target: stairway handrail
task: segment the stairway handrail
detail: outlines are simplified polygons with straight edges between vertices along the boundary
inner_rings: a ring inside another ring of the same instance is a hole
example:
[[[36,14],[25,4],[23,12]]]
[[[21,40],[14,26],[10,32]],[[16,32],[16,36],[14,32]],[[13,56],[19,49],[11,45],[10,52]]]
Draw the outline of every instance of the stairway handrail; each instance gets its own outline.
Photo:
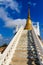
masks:
[[[15,42],[17,41],[15,41],[18,35],[21,35],[19,34],[23,31],[24,27],[22,25],[18,31],[9,44],[5,50],[2,55],[3,57],[0,61],[0,65],[1,65],[5,58],[7,54],[12,46],[12,43]]]
[[[39,61],[40,61],[40,65],[42,65],[42,64],[39,53],[43,56],[43,48],[42,44],[35,31],[35,29],[32,25],[32,32],[35,44],[35,45],[38,45],[40,52],[38,51],[37,46],[36,47],[38,55]]]
[[[35,29],[32,25],[34,33],[37,39],[40,44],[40,45],[43,50],[43,46],[41,41],[38,37],[38,36],[35,31]]]

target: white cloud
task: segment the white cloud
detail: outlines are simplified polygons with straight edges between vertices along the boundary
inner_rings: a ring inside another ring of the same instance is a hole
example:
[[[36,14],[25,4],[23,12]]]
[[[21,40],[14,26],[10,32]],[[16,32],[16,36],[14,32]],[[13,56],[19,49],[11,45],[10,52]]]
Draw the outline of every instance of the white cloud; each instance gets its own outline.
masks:
[[[0,34],[0,40],[4,39],[3,38],[2,34]]]
[[[13,30],[13,33],[15,33],[15,30]]]
[[[3,39],[4,39],[2,34],[0,32],[0,47],[3,43]]]
[[[3,8],[0,8],[0,18],[1,18],[5,21],[4,24],[5,22],[5,27],[14,27],[16,25],[20,25],[25,23],[26,19],[18,19],[14,20],[10,18],[7,17],[7,13],[5,12]]]
[[[20,12],[19,7],[18,1],[17,3],[16,1],[14,2],[12,1],[9,5],[11,9],[15,10],[19,13]]]
[[[5,20],[9,17],[7,17],[7,12],[5,12],[5,11],[1,6],[0,11],[0,18],[3,18],[1,19]]]
[[[4,21],[4,25],[5,23],[4,27],[12,28],[16,27],[14,26],[16,25],[20,26],[21,24],[25,25],[26,21],[26,19],[14,19],[16,20],[9,18],[7,15],[9,14],[2,8],[0,8],[0,19],[1,17]]]
[[[9,44],[8,43],[10,42],[11,38],[12,37],[8,38],[5,38],[0,32],[0,46],[4,44],[5,43]]]
[[[17,26],[21,26],[21,25],[25,26],[26,20],[27,19],[17,19],[13,20],[9,19],[6,23],[5,21],[5,27],[14,28],[17,24]]]
[[[4,26],[3,24],[4,27],[13,28],[16,26],[14,25],[18,25],[18,26],[22,24],[24,25],[24,24],[26,20],[24,19],[18,19],[14,20],[8,17],[8,13],[4,10],[6,9],[2,7],[0,7],[0,19],[1,17],[4,21]],[[15,1],[13,3],[13,0],[0,0],[1,5],[2,4],[5,4],[7,9],[7,7],[9,7],[14,10],[16,10],[19,14],[20,10],[19,7],[19,3]],[[3,34],[0,34],[0,44],[3,43],[5,43],[6,41],[7,40],[8,43],[8,41],[10,39],[5,39],[2,35]],[[14,31],[14,33],[15,33],[15,32]]]
[[[0,19],[1,17],[4,21],[4,25],[5,23],[4,27],[14,28],[16,24],[17,25],[20,26],[21,24],[25,25],[26,21],[26,19],[14,19],[16,20],[9,18],[7,15],[9,14],[2,8],[0,8]]]
[[[0,0],[0,4],[3,5],[3,3],[6,7],[6,8],[10,7],[12,10],[16,10],[19,14],[20,12],[20,6],[21,6],[17,1],[11,0]]]
[[[4,21],[5,25],[3,26],[11,28],[15,27],[15,25],[19,25],[18,26],[22,24],[25,25],[26,21],[26,19],[14,19],[16,20],[9,18],[7,15],[9,14],[2,8],[0,8],[0,18],[2,18],[5,22]]]
[[[7,27],[12,28],[16,26],[14,25],[21,25],[22,24],[27,20],[23,19],[18,19],[14,20],[8,17],[8,14],[3,7],[0,7],[0,18],[2,18],[5,22],[3,23],[5,23],[4,27]],[[7,6],[5,7],[9,7],[9,5],[11,9],[14,9],[18,12],[20,12],[19,7],[19,3],[17,1],[11,0],[0,0],[0,3],[3,3]]]
[[[0,18],[2,18],[5,22],[4,21],[5,25],[3,26],[7,27],[11,27],[12,28],[16,25],[22,24],[25,20],[26,19],[22,20],[24,19],[20,19],[14,20],[8,17],[8,14],[3,7],[0,7]],[[20,12],[19,8],[18,10],[19,5],[15,0],[13,3],[13,0],[0,0],[0,4],[1,2],[4,3],[5,3],[8,8],[9,5],[12,9],[13,8],[18,12]],[[7,2],[11,3],[10,4],[6,4],[6,3]],[[22,23],[22,21],[23,21],[23,22]]]

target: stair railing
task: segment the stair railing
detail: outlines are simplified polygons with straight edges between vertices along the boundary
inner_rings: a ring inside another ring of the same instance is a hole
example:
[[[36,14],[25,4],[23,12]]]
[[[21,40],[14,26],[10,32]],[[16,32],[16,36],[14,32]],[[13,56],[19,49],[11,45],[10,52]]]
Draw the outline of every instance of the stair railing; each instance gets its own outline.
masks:
[[[20,38],[22,34],[24,27],[22,26],[18,31],[11,41],[8,46],[5,50],[2,55],[2,58],[0,60],[0,65],[9,65],[13,56],[13,55],[15,52],[17,46]]]
[[[37,34],[36,33],[38,32],[35,32],[35,29],[32,25],[33,30],[32,28],[32,32],[34,40],[37,50],[38,56],[40,61],[40,65],[43,65],[43,47],[42,43],[39,38]]]

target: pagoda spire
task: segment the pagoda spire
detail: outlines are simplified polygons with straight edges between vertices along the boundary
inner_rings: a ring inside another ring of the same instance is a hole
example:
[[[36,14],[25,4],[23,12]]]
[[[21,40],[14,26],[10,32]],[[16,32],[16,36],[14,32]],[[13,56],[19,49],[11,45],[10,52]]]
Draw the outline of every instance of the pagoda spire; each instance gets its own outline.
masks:
[[[28,16],[26,24],[24,29],[27,30],[32,30],[32,23],[30,17],[30,8],[28,11]]]
[[[30,9],[28,9],[28,18],[30,18]]]

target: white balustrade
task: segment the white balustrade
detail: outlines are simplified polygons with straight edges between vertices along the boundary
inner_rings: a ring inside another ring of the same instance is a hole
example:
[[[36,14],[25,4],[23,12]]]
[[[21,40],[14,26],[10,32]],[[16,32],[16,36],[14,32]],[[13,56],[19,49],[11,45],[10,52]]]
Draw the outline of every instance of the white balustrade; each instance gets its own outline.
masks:
[[[20,37],[23,31],[24,27],[22,26],[13,38],[6,49],[5,50],[2,55],[2,59],[0,59],[0,65],[9,65],[9,63],[10,63],[14,53],[15,53],[16,48],[18,44]]]
[[[35,29],[32,25],[33,29],[32,32],[34,40],[36,47],[38,55],[40,61],[40,65],[42,65],[42,63],[43,61],[41,62],[40,56],[39,53],[40,53],[42,57],[43,55],[43,46],[41,41],[38,37],[35,31]],[[42,59],[43,60],[43,57]]]

